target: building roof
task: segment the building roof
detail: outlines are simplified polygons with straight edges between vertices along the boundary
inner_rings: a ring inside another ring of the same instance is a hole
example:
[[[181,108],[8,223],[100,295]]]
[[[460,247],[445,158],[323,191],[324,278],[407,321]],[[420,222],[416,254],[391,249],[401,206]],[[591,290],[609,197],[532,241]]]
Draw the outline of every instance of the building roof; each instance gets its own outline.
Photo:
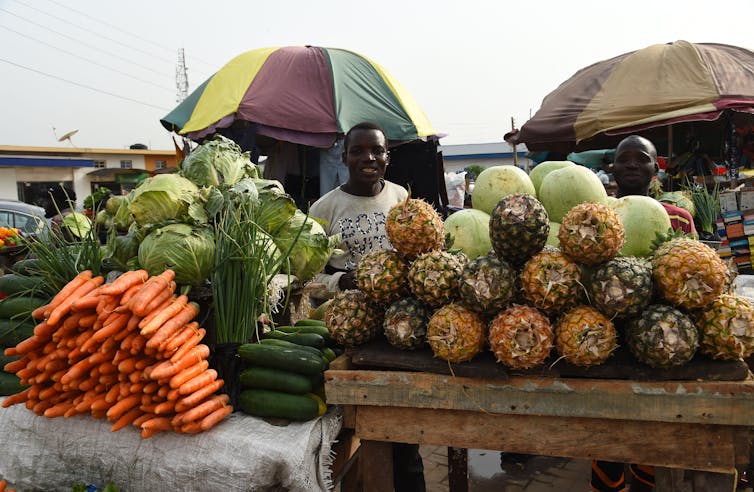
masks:
[[[489,143],[470,144],[448,145],[440,145],[444,160],[465,159],[500,158],[509,158],[513,156],[513,147],[506,142],[493,142]],[[516,154],[521,157],[526,156],[527,150],[523,144],[516,147]]]
[[[10,154],[17,155],[41,155],[78,157],[96,154],[115,155],[152,155],[161,156],[176,155],[174,150],[129,149],[82,148],[76,147],[47,147],[25,146],[0,145],[0,155],[6,155]]]

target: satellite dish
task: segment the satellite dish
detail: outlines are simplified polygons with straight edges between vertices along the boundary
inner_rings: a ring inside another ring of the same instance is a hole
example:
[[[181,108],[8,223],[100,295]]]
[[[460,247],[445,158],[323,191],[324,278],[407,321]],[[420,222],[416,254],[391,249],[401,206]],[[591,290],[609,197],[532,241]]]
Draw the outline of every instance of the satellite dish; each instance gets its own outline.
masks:
[[[66,133],[62,136],[58,138],[58,142],[68,141],[70,145],[75,147],[71,139],[72,136],[76,134],[79,130],[77,130],[79,129],[73,130]],[[53,130],[54,132],[54,127]]]

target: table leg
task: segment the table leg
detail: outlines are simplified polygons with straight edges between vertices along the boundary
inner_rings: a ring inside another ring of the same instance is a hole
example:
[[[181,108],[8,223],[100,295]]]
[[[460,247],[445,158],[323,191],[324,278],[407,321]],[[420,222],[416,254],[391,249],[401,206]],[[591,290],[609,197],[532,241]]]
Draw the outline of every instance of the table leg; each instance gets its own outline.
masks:
[[[448,463],[449,490],[451,492],[468,492],[468,450],[464,448],[447,447]]]
[[[360,470],[364,492],[393,492],[393,474],[392,443],[388,442],[361,440],[360,454],[359,459]]]

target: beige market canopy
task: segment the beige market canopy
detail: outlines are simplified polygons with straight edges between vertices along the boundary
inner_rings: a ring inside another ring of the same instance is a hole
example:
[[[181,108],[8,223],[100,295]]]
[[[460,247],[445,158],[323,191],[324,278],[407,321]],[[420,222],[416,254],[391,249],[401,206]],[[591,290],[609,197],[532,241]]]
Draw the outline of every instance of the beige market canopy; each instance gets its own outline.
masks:
[[[566,151],[589,148],[584,142],[599,141],[600,136],[624,134],[684,121],[717,120],[724,110],[754,112],[754,52],[745,48],[722,44],[677,42],[654,45],[593,64],[580,70],[545,97],[540,109],[521,128],[506,135],[506,141],[513,144],[525,143],[530,150],[556,150]]]

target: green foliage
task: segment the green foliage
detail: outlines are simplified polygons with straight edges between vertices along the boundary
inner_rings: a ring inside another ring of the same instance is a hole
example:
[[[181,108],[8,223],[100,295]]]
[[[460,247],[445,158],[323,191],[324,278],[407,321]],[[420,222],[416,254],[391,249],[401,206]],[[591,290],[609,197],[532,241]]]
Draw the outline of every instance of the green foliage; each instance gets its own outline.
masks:
[[[474,164],[467,166],[463,169],[465,170],[469,179],[476,179],[476,178],[485,168],[485,167],[477,164]]]

